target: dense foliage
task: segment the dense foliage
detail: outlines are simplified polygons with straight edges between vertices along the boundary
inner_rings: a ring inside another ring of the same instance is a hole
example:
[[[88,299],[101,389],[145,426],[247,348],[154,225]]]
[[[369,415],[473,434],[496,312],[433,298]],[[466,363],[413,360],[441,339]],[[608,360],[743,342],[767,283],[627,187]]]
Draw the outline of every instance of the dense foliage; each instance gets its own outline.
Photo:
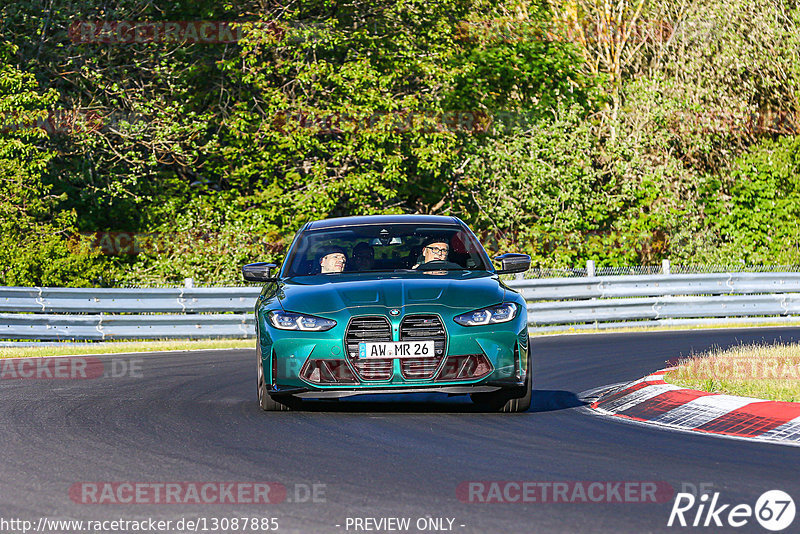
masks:
[[[592,258],[600,265],[653,264],[664,258],[693,263],[795,263],[800,239],[800,122],[797,118],[800,69],[800,7],[791,0],[633,0],[437,0],[176,1],[122,0],[114,3],[21,1],[0,8],[0,285],[101,285],[176,282],[190,276],[200,283],[238,283],[240,266],[248,261],[279,260],[296,229],[307,220],[354,214],[425,213],[457,215],[470,224],[494,251],[530,252],[536,266],[574,266]],[[220,39],[204,38],[200,21],[212,21]],[[163,30],[171,25],[184,30],[170,35]]]

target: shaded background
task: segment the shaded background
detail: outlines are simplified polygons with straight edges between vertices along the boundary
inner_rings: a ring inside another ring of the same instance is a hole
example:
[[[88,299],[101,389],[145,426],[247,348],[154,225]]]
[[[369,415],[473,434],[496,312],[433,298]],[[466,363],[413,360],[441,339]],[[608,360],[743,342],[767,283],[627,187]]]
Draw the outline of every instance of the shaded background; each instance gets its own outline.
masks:
[[[0,9],[0,285],[110,285],[176,282],[192,276],[198,284],[239,282],[239,265],[256,260],[279,261],[295,230],[308,220],[353,214],[425,213],[458,215],[474,228],[491,252],[516,251],[531,253],[535,267],[572,267],[593,258],[599,266],[658,264],[662,258],[689,263],[796,264],[798,241],[800,145],[797,118],[800,39],[798,2],[771,0],[640,0],[622,3],[600,0],[278,1],[93,1],[19,0]],[[224,42],[126,38],[102,24],[119,22],[230,21],[240,38]],[[127,237],[109,248],[107,235]]]

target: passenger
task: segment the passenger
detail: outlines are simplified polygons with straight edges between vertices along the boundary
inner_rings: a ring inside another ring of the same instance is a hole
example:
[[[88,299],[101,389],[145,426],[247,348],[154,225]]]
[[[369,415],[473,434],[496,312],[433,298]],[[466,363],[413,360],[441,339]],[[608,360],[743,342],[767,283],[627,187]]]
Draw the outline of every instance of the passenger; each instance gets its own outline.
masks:
[[[354,247],[352,257],[351,266],[351,270],[356,271],[368,271],[373,269],[375,261],[374,260],[374,250],[372,246],[365,242],[360,242]]]
[[[337,246],[326,247],[320,256],[319,262],[320,266],[320,272],[324,274],[327,273],[340,273],[344,271],[344,268],[347,261],[347,257],[343,249]]]

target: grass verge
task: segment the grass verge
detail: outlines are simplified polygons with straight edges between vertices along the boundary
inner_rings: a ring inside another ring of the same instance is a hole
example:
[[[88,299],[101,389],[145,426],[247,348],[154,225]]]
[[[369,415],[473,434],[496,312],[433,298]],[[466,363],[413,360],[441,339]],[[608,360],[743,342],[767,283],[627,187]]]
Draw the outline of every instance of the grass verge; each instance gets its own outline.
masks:
[[[70,344],[66,343],[62,346],[22,347],[0,347],[0,358],[21,357],[40,357],[70,355],[103,354],[139,352],[196,350],[203,349],[250,348],[255,348],[255,340],[247,339],[219,339],[191,341],[184,340],[141,342],[108,342],[84,344]]]
[[[800,343],[769,345],[765,344],[741,345],[724,350],[716,348],[704,353],[694,354],[679,361],[677,369],[666,374],[665,381],[678,386],[697,390],[778,401],[800,402]]]

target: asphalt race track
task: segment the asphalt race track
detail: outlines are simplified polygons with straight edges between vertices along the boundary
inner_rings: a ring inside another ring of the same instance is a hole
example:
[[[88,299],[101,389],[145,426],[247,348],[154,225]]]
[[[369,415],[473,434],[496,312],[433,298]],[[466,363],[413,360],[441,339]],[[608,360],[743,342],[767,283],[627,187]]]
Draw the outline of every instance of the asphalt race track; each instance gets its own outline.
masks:
[[[93,520],[270,517],[278,519],[278,532],[386,532],[398,530],[354,528],[353,518],[411,517],[411,533],[418,518],[450,518],[453,532],[475,533],[570,532],[677,532],[710,530],[666,525],[675,497],[660,503],[623,502],[473,503],[460,501],[456,488],[471,481],[600,482],[657,482],[669,484],[676,492],[694,487],[719,492],[719,503],[753,505],[766,490],[779,489],[791,494],[800,508],[800,448],[668,431],[595,416],[582,407],[577,394],[601,386],[635,379],[663,366],[665,360],[697,350],[746,342],[800,339],[800,329],[768,328],[756,330],[738,330],[589,335],[534,338],[534,407],[526,414],[478,414],[466,398],[430,394],[398,399],[378,395],[366,401],[317,402],[304,412],[264,413],[256,405],[255,350],[214,351],[102,356],[106,370],[122,376],[82,380],[0,379],[0,518]],[[275,504],[88,504],[70,495],[70,488],[85,482],[177,482],[274,482],[287,487],[287,501]],[[767,532],[753,518],[736,532]],[[800,532],[799,517],[786,532]],[[315,500],[308,493],[315,483],[318,491]]]

